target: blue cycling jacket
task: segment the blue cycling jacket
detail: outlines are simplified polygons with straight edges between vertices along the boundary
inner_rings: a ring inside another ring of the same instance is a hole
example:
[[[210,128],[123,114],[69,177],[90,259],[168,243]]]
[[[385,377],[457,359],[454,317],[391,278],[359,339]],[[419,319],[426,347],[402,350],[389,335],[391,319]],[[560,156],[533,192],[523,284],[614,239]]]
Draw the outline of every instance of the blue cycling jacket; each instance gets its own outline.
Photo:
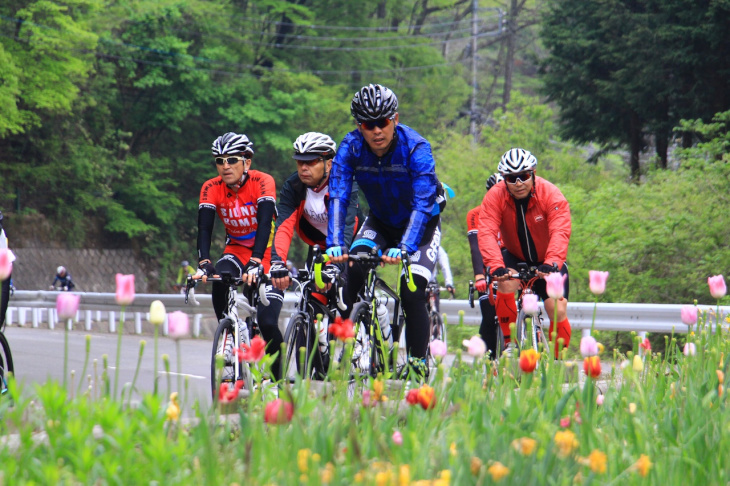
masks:
[[[368,203],[372,214],[387,225],[404,230],[400,245],[410,253],[414,253],[423,234],[424,228],[429,219],[440,212],[436,199],[438,182],[435,172],[435,165],[429,142],[414,130],[400,123],[396,128],[394,142],[388,152],[381,157],[376,156],[368,147],[359,131],[355,130],[346,135],[341,143],[334,159],[329,185],[330,196],[327,246],[343,246],[347,212],[354,178]]]

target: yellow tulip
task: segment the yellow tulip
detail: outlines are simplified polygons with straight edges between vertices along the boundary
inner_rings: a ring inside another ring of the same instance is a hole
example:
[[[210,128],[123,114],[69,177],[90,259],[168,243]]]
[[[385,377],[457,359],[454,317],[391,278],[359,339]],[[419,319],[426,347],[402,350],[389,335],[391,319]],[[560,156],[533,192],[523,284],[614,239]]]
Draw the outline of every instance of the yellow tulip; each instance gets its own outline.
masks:
[[[509,468],[508,468],[498,461],[495,461],[487,470],[491,476],[494,481],[497,482],[504,478],[510,472]]]
[[[643,371],[644,365],[643,361],[639,355],[638,354],[634,356],[633,360],[632,367],[635,372],[639,372]]]
[[[164,323],[166,315],[166,309],[164,304],[160,300],[156,300],[151,303],[149,313],[149,322],[154,325],[158,326]]]

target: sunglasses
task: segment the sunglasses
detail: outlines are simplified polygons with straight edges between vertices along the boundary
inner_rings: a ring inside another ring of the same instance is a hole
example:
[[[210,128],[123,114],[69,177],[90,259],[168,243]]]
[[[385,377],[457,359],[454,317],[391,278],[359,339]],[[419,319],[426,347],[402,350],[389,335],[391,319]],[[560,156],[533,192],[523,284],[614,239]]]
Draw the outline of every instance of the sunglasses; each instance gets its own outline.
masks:
[[[375,130],[375,127],[382,129],[390,125],[393,120],[392,118],[384,118],[373,121],[362,121],[358,122],[358,125],[369,131]]]
[[[238,156],[233,156],[231,157],[218,157],[214,159],[216,164],[220,166],[225,165],[223,164],[227,163],[231,166],[237,164],[240,160],[244,160],[247,158]]]
[[[323,157],[319,157],[319,158],[311,160],[302,160],[298,159],[296,160],[297,164],[305,165],[310,167],[315,165],[319,163],[320,162],[324,162],[325,159]]]
[[[510,184],[515,184],[518,182],[527,183],[531,179],[533,175],[532,171],[527,172],[505,175],[503,176],[506,182]]]

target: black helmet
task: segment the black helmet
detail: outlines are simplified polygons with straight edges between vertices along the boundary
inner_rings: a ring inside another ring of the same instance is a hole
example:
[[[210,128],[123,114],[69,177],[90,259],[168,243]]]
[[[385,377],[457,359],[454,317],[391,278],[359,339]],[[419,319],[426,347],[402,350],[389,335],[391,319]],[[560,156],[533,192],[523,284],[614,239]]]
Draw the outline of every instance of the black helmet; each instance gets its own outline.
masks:
[[[351,103],[351,115],[358,121],[373,121],[385,118],[392,118],[396,113],[398,109],[398,101],[396,95],[388,88],[378,84],[370,84],[360,89],[354,96]]]
[[[212,144],[212,152],[213,156],[241,154],[248,156],[252,156],[254,152],[252,148],[253,143],[249,140],[247,136],[243,134],[237,134],[232,132],[228,132],[223,135],[218,137]]]

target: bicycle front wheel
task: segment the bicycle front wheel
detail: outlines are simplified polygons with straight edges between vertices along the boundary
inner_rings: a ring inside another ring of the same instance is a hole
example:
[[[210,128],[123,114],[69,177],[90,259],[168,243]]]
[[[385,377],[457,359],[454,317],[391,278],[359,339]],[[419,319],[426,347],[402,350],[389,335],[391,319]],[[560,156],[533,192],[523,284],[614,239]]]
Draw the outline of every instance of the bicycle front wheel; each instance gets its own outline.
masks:
[[[212,394],[214,401],[218,398],[221,388],[224,384],[230,389],[235,388],[238,381],[241,381],[240,388],[245,389],[250,393],[253,389],[252,376],[247,362],[239,362],[233,352],[235,340],[235,331],[234,324],[232,319],[225,318],[221,320],[214,335],[213,342],[211,365],[211,388]],[[222,360],[222,367],[218,369],[217,364],[217,360]]]
[[[515,337],[517,346],[520,351],[529,347],[529,336],[527,332],[527,325],[525,320],[527,316],[522,309],[520,309],[517,316],[516,325],[516,337]]]
[[[315,327],[310,315],[303,313],[298,313],[291,317],[285,333],[286,351],[286,368],[288,377],[295,373],[299,374],[302,378],[325,379],[327,368],[326,357],[320,350]]]
[[[14,369],[11,351],[9,344],[3,332],[0,332],[0,378],[2,382],[0,385],[0,391],[4,394],[7,390],[7,381],[9,374],[14,374]]]
[[[366,302],[359,302],[352,308],[351,317],[355,327],[355,344],[353,354],[353,364],[356,370],[359,369],[363,374],[375,377],[378,373],[383,371],[385,361],[383,357],[382,351],[375,334],[379,329],[373,330],[371,335],[372,318],[370,305]],[[384,341],[381,334],[380,342]]]
[[[429,313],[430,323],[430,343],[437,339],[443,341],[446,345],[446,331],[445,326],[441,317],[438,313],[433,311]],[[432,355],[429,346],[427,350],[427,354],[429,358],[429,361],[432,361],[434,366],[436,365],[435,360]]]

